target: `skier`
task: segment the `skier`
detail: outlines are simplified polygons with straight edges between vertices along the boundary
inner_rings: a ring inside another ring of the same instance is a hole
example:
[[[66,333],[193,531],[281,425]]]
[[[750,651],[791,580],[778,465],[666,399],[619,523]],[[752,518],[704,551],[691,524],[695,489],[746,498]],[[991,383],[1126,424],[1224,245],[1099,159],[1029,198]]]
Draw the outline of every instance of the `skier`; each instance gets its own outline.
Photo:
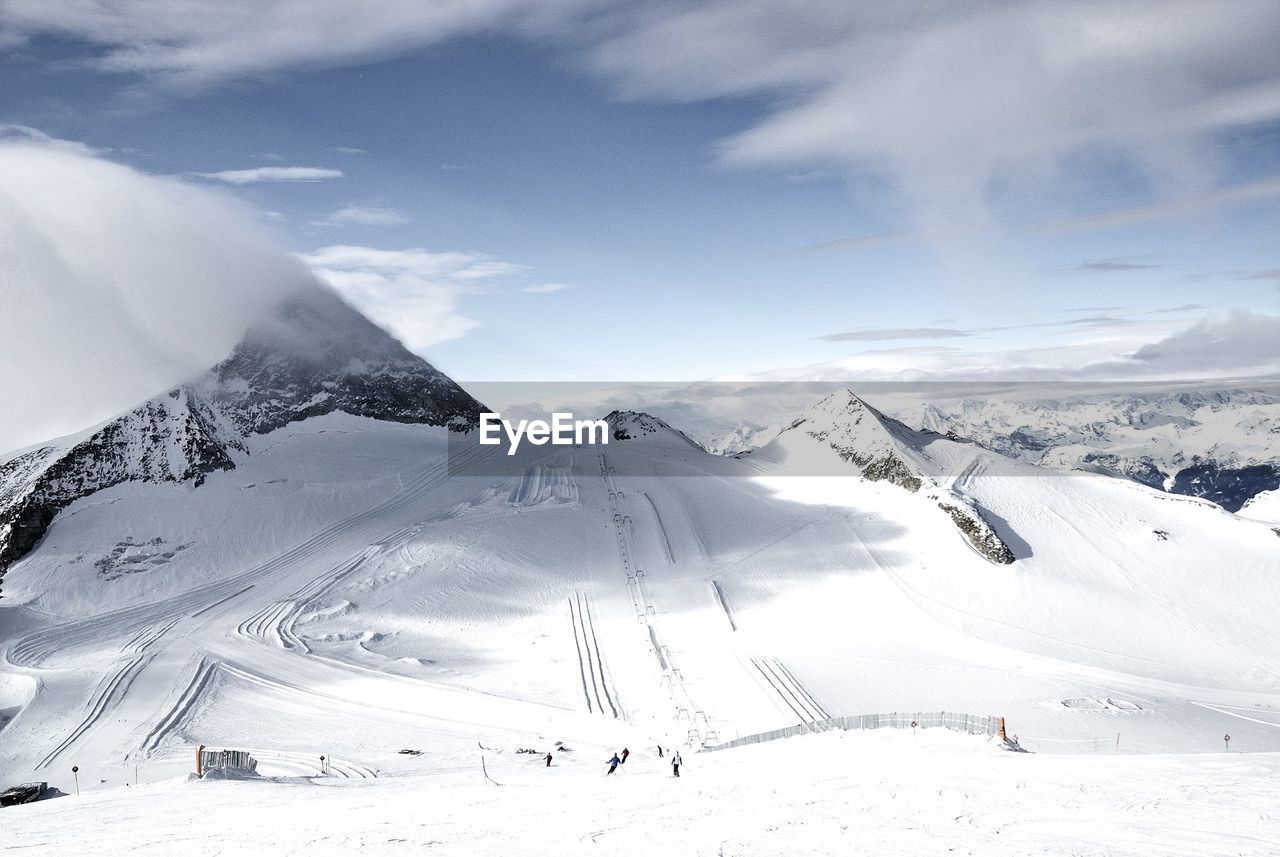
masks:
[[[553,759],[552,753],[548,752],[545,757],[545,761],[546,767],[550,767],[552,764],[552,757]]]
[[[671,757],[671,761],[673,772],[673,776],[677,778],[680,776],[680,768],[682,761],[679,751],[677,749]]]
[[[663,749],[659,744],[657,747],[657,753],[659,758],[663,758]]]
[[[624,747],[619,761],[624,765],[630,753],[629,749]]]
[[[614,773],[621,761],[617,753],[615,753],[609,761],[609,768],[607,774],[611,775]]]

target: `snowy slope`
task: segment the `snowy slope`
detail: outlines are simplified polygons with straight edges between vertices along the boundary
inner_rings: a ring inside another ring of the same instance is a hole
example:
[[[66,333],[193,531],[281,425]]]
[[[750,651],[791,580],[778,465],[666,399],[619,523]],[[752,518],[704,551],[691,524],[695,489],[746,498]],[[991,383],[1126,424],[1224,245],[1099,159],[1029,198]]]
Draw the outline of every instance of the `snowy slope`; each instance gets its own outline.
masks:
[[[979,446],[904,428],[848,392],[814,406],[768,447],[744,457],[713,456],[661,421],[640,413],[613,413],[611,442],[604,447],[521,447],[518,456],[466,443],[440,427],[332,412],[247,436],[233,470],[211,470],[202,483],[125,481],[69,503],[34,550],[11,568],[0,616],[0,780],[44,778],[70,792],[72,763],[88,790],[183,775],[198,743],[252,749],[271,775],[307,774],[322,752],[350,779],[474,766],[479,744],[511,753],[561,740],[593,759],[609,748],[709,744],[826,716],[901,710],[942,710],[1004,715],[1025,746],[1041,752],[1102,753],[1123,753],[1211,752],[1229,731],[1233,750],[1280,752],[1280,653],[1272,606],[1280,601],[1280,564],[1272,529],[1204,502],[1089,473],[1067,475],[1010,460]],[[990,562],[939,505],[944,498],[981,512],[1016,558],[1010,565]],[[865,476],[898,473],[920,481],[917,488]]]
[[[1238,513],[1241,517],[1266,522],[1280,524],[1280,489],[1260,493],[1247,501]]]

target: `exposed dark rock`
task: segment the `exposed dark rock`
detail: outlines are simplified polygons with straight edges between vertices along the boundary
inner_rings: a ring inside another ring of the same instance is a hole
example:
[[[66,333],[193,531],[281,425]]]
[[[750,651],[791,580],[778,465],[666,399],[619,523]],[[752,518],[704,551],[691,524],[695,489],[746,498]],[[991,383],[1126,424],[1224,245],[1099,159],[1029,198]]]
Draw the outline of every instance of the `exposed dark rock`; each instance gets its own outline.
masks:
[[[957,527],[977,552],[992,562],[999,564],[1012,564],[1016,558],[1013,552],[977,509],[962,504],[939,501],[939,507],[951,517]]]
[[[1126,458],[1113,454],[1099,452],[1086,454],[1082,459],[1083,469],[1111,476],[1126,478],[1157,489],[1163,490],[1168,477],[1148,456],[1134,459]]]
[[[1221,466],[1215,463],[1199,463],[1183,469],[1176,474],[1170,492],[1204,498],[1216,503],[1231,512],[1239,511],[1248,500],[1261,492],[1280,488],[1280,464],[1259,464],[1242,467]]]

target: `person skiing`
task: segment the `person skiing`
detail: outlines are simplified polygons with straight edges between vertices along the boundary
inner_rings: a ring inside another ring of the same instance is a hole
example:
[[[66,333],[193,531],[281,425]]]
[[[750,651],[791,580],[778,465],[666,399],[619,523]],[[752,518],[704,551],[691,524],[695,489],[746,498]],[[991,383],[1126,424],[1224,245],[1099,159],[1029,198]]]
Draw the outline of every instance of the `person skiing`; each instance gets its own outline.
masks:
[[[680,768],[682,761],[679,751],[677,750],[672,754],[671,761],[673,772],[673,776],[677,778],[680,777]]]
[[[657,747],[657,753],[659,758],[663,758],[663,749],[660,744]]]
[[[617,753],[615,753],[609,761],[609,768],[607,774],[611,775],[614,773],[621,761]]]
[[[630,754],[629,748],[624,748],[621,754],[620,761],[624,765],[627,759]]]
[[[545,757],[545,761],[546,767],[550,767],[552,764],[552,759],[553,757],[551,752],[548,752]]]

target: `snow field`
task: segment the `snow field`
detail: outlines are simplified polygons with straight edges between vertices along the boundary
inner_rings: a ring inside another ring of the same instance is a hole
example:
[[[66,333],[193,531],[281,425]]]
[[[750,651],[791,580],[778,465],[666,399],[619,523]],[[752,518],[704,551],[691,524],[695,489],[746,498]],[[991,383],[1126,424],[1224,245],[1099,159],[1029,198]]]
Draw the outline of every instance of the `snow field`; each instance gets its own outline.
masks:
[[[116,788],[5,810],[6,846],[62,854],[266,853],[318,857],[351,853],[468,855],[487,854],[787,855],[960,853],[990,855],[1274,855],[1280,759],[1277,755],[1203,754],[1194,756],[1090,757],[1006,753],[985,739],[938,730],[831,733],[708,754],[687,753],[679,780],[652,747],[632,747],[631,759],[612,776],[605,777],[606,748],[577,747],[546,769],[538,755],[516,754],[510,745],[484,754],[486,766],[497,786],[484,783],[478,751],[419,760],[419,770],[369,780],[295,775],[249,781],[160,782],[135,788]]]

